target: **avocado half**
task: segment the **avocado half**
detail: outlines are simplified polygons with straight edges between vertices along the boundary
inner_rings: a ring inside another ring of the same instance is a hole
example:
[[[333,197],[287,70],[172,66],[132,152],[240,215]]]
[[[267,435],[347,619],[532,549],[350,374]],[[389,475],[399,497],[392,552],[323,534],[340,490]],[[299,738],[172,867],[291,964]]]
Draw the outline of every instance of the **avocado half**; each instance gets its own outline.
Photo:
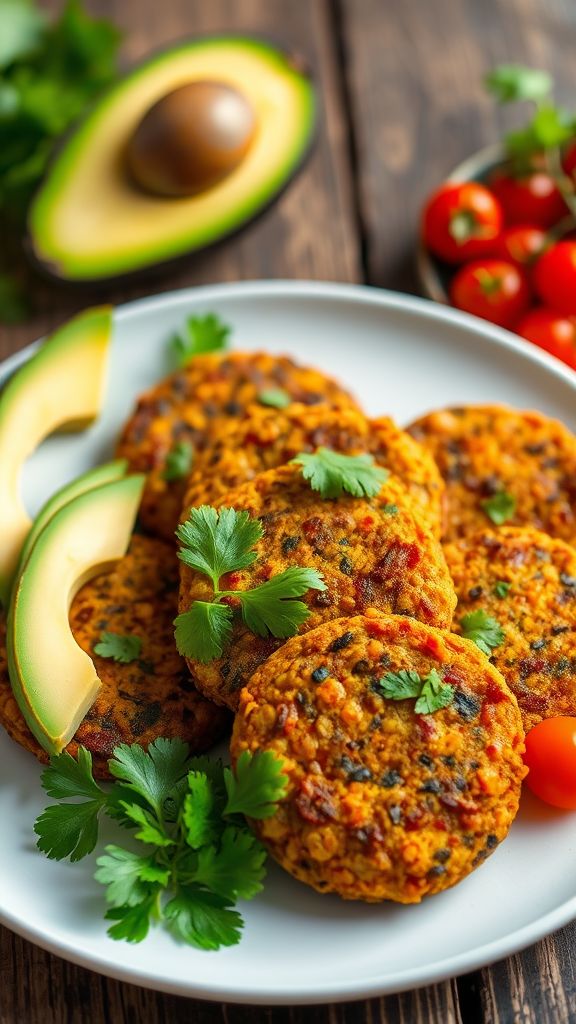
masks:
[[[142,63],[108,92],[62,146],[32,204],[29,214],[29,244],[36,262],[53,276],[69,282],[101,281],[131,274],[205,248],[238,230],[271,203],[304,161],[313,138],[316,116],[315,91],[311,80],[288,55],[267,42],[239,36],[222,36],[193,39],[163,52]],[[222,182],[197,195],[176,198],[156,197],[137,188],[126,170],[126,149],[134,131],[151,105],[186,82],[217,80],[233,87],[244,95],[255,111],[258,126],[256,136],[241,164]]]

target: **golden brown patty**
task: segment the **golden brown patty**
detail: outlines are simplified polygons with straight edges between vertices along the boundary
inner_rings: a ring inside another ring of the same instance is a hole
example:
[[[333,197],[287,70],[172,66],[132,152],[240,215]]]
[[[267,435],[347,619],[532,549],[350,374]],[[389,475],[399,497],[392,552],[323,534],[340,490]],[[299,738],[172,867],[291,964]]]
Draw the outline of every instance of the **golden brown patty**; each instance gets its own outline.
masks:
[[[446,484],[447,505],[446,540],[454,540],[492,524],[481,503],[502,491],[515,498],[515,512],[508,521],[509,525],[531,526],[572,543],[576,543],[576,437],[560,423],[537,412],[525,412],[496,406],[447,409],[429,414],[418,420],[408,428],[413,437],[428,448],[435,459]]]
[[[558,715],[576,715],[576,551],[567,544],[535,530],[502,527],[497,532],[486,530],[446,547],[446,554],[458,596],[455,629],[460,632],[459,622],[464,615],[481,609],[497,620],[505,633],[505,640],[492,652],[492,659],[517,697],[526,730],[542,719]]]
[[[128,459],[131,470],[149,473],[140,514],[141,522],[147,531],[173,541],[183,502],[185,489],[185,479],[168,481],[164,479],[166,458],[176,443],[190,442],[195,450],[201,450],[224,419],[233,421],[242,416],[247,405],[256,401],[263,391],[273,388],[283,389],[296,401],[311,405],[324,401],[343,408],[357,405],[342,387],[319,371],[299,366],[289,358],[260,353],[232,353],[227,355],[205,355],[195,357],[187,367],[171,375],[140,397],[134,412],[125,426],[117,447],[117,456]]]
[[[312,612],[300,631],[310,630],[324,621],[365,611],[369,606],[396,614],[408,614],[428,623],[449,628],[455,604],[454,592],[441,547],[426,527],[413,519],[411,502],[400,482],[391,476],[376,498],[324,500],[308,486],[297,465],[287,465],[260,475],[218,499],[216,506],[246,510],[261,520],[265,535],[257,544],[257,560],[248,568],[223,578],[222,589],[243,590],[254,587],[294,565],[319,569],[328,588],[325,592],[309,591],[304,599]],[[263,639],[250,632],[238,618],[222,658],[206,664],[188,662],[199,689],[211,699],[236,708],[240,689],[260,664],[284,642],[273,638]],[[209,600],[213,592],[208,578],[182,564],[179,609],[185,613],[194,600]]]
[[[173,547],[161,541],[134,535],[128,554],[110,574],[98,577],[84,586],[74,600],[70,615],[71,627],[77,642],[92,657],[102,685],[97,699],[67,749],[74,755],[80,743],[93,752],[96,776],[107,778],[107,761],[118,743],[139,743],[145,747],[157,737],[179,737],[190,744],[192,752],[200,753],[212,746],[226,731],[230,718],[222,709],[206,701],[193,686],[184,662],[175,649],[173,635],[177,581],[176,555]],[[14,739],[45,763],[49,758],[29,731],[13,696],[6,667],[5,622],[0,619],[0,722]],[[104,631],[142,638],[142,649],[138,660],[126,665],[94,655],[94,646]]]
[[[235,762],[243,751],[269,750],[282,759],[289,782],[288,794],[271,818],[253,823],[257,833],[280,864],[297,878],[323,892],[338,892],[343,898],[411,903],[456,884],[481,863],[505,837],[516,814],[523,775],[523,731],[517,704],[500,675],[472,643],[403,617],[361,616],[329,622],[288,642],[260,668],[243,691],[230,749]],[[378,692],[378,682],[386,673],[410,670],[424,677],[434,668],[455,690],[454,703],[432,714],[415,714],[415,699],[388,700]]]
[[[434,461],[427,451],[386,417],[369,421],[360,412],[353,409],[336,410],[325,404],[312,407],[294,404],[282,411],[258,405],[250,406],[241,420],[222,423],[219,431],[215,431],[203,452],[198,455],[188,482],[184,505],[184,519],[190,507],[213,503],[221,495],[264,471],[284,464],[301,452],[311,452],[322,446],[347,454],[371,453],[378,464],[385,466],[401,480],[414,500],[420,514],[435,535],[440,536],[444,486]]]

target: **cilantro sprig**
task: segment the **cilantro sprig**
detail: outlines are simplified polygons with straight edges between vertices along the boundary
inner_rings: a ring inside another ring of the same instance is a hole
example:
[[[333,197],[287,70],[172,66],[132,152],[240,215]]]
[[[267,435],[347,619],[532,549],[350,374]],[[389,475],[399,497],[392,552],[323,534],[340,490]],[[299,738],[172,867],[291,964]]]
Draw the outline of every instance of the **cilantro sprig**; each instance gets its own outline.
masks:
[[[112,939],[137,943],[145,939],[153,922],[162,922],[180,941],[210,951],[239,942],[244,921],[234,906],[238,899],[251,899],[261,891],[265,872],[266,851],[249,829],[243,816],[258,820],[271,816],[286,793],[287,781],[281,762],[270,752],[242,752],[234,771],[215,760],[190,757],[188,745],[179,740],[157,739],[146,752],[138,744],[118,746],[108,766],[116,781],[112,786],[102,786],[93,778],[91,754],[81,746],[76,760],[67,752],[54,757],[41,778],[46,793],[60,802],[49,806],[36,821],[37,847],[51,859],[77,861],[91,854],[98,844],[100,819],[106,815],[131,834],[128,848],[113,843],[106,846],[96,861],[95,879],[106,887],[107,918],[111,923],[108,933]]]
[[[482,609],[478,609],[463,616],[459,623],[462,631],[462,636],[474,642],[487,657],[491,655],[493,650],[502,644],[505,638],[505,633],[500,624],[496,619],[490,616]]]
[[[516,501],[515,497],[505,491],[499,491],[491,497],[481,502],[481,507],[489,519],[496,525],[502,525],[508,521],[514,516],[516,508]]]
[[[101,657],[111,659],[119,663],[129,664],[134,661],[140,656],[142,649],[142,639],[136,636],[126,636],[110,632],[102,632],[100,639],[94,646],[94,652]]]
[[[346,455],[320,446],[315,453],[300,453],[290,461],[301,466],[304,479],[308,481],[312,489],[319,492],[323,499],[336,499],[347,493],[356,497],[376,497],[389,475],[387,470],[375,464],[374,457],[368,454]]]
[[[215,352],[225,351],[228,346],[228,340],[233,328],[221,320],[216,313],[208,313],[203,316],[192,316],[188,318],[182,331],[174,335],[171,341],[171,347],[178,367],[186,367],[195,356]]]
[[[237,511],[233,508],[216,509],[210,506],[202,506],[191,510],[188,520],[176,530],[181,546],[179,557],[186,565],[210,578],[214,593],[211,601],[194,601],[189,609],[175,619],[175,637],[178,650],[184,656],[205,664],[220,656],[231,635],[234,611],[230,604],[221,602],[232,598],[239,602],[241,616],[248,629],[262,637],[270,635],[283,639],[293,636],[310,613],[306,603],[295,599],[302,596],[310,589],[322,591],[326,588],[321,575],[316,569],[294,566],[249,590],[234,590],[220,589],[220,580],[226,574],[244,569],[253,564],[257,557],[254,547],[263,535],[263,526],[246,511]]]
[[[386,673],[375,685],[375,689],[388,699],[394,700],[417,699],[414,708],[416,714],[432,714],[441,709],[450,705],[454,701],[455,689],[451,684],[445,683],[436,669],[431,669],[423,678],[418,672],[411,670],[404,670]]]
[[[165,462],[162,478],[167,482],[171,482],[182,479],[188,476],[193,462],[194,452],[192,444],[187,441],[180,441],[175,443],[168,453]]]

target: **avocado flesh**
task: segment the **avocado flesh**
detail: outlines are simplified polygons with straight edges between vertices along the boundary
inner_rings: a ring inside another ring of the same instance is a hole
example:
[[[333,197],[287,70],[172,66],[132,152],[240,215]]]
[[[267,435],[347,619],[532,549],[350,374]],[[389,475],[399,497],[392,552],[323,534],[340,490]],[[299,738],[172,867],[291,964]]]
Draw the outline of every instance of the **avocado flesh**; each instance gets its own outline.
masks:
[[[58,491],[46,502],[34,520],[21,551],[18,569],[19,575],[27,560],[36,540],[52,517],[64,506],[82,494],[97,487],[121,478],[125,476],[128,468],[127,460],[122,459],[110,462],[92,469],[73,480]]]
[[[56,430],[80,430],[90,425],[100,412],[104,397],[108,353],[112,326],[112,307],[105,306],[88,310],[73,319],[50,336],[37,351],[8,381],[0,397],[0,603],[7,607],[11,585],[22,547],[32,524],[22,500],[20,483],[23,464],[44,439]]]
[[[237,229],[271,201],[298,168],[312,138],[315,119],[315,94],[310,80],[292,65],[286,55],[266,43],[240,37],[218,37],[191,41],[165,52],[139,66],[104,97],[60,152],[32,205],[29,220],[30,241],[37,260],[54,275],[64,280],[95,280],[122,275],[201,249]],[[255,110],[257,122],[256,137],[243,161],[226,179],[201,194],[172,200],[151,196],[134,186],[123,166],[128,141],[149,107],[176,87],[197,80],[218,80],[240,91]]]
[[[142,474],[114,481],[80,495],[56,513],[38,537],[14,589],[7,624],[7,649],[10,678],[15,698],[30,729],[45,751],[51,754],[60,753],[73,737],[96,697],[100,684],[92,659],[78,646],[70,629],[69,608],[75,595],[86,581],[108,571],[126,552],[139,506],[144,480]]]

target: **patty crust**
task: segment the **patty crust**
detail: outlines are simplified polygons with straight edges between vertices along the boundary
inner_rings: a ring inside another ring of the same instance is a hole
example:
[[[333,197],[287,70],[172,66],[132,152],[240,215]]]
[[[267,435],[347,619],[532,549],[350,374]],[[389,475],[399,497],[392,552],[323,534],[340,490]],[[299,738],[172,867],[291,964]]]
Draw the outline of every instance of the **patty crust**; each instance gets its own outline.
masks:
[[[544,718],[560,715],[576,715],[576,552],[570,545],[530,528],[501,527],[498,531],[485,530],[447,546],[446,555],[458,597],[454,629],[461,633],[460,620],[467,614],[482,609],[499,623],[505,634],[503,642],[492,651],[492,660],[517,698],[526,731]]]
[[[83,745],[93,753],[95,776],[108,778],[107,761],[119,743],[138,743],[145,747],[157,737],[178,737],[189,743],[193,753],[204,752],[226,733],[230,719],[224,709],[208,702],[194,687],[184,661],[177,653],[173,636],[178,572],[174,547],[162,541],[134,535],[128,553],[109,574],[97,577],[80,590],[71,607],[70,622],[76,641],[92,658],[102,684],[96,700],[67,749],[75,756],[78,745]],[[46,764],[48,757],[30,732],[13,696],[6,666],[5,620],[0,619],[0,723],[14,740]],[[137,660],[125,665],[96,655],[94,649],[104,631],[142,639],[142,649]]]
[[[451,542],[490,525],[490,520],[484,503],[503,492],[513,499],[507,523],[516,526],[530,526],[571,543],[576,543],[576,437],[562,424],[539,413],[496,406],[470,406],[433,412],[417,420],[408,428],[413,437],[427,448],[433,456],[446,483],[447,513],[444,537]]]
[[[166,459],[176,444],[189,443],[194,451],[201,451],[222,421],[234,421],[267,389],[282,389],[295,401],[310,405],[326,401],[336,406],[357,408],[356,403],[340,385],[319,371],[299,365],[289,358],[262,353],[226,353],[195,356],[186,367],[172,374],[141,396],[132,415],[125,425],[116,448],[117,457],[127,459],[131,470],[148,474],[140,512],[140,521],[147,532],[173,541],[184,498],[185,479],[165,479]]]
[[[378,464],[385,466],[400,479],[413,499],[418,512],[436,536],[440,536],[442,520],[443,481],[431,455],[388,417],[369,420],[360,412],[352,408],[337,410],[326,404],[309,407],[298,403],[279,410],[255,404],[249,407],[241,420],[223,422],[195,461],[184,498],[184,519],[190,507],[213,503],[221,495],[264,471],[275,468],[289,461],[301,452],[312,452],[322,446],[345,454],[370,453]]]
[[[282,759],[289,789],[272,817],[252,823],[257,833],[277,861],[293,876],[322,892],[335,892],[347,899],[412,903],[457,884],[486,858],[505,837],[517,812],[524,769],[522,724],[516,701],[500,675],[473,643],[407,618],[375,615],[335,620],[289,641],[258,669],[242,692],[233,731],[231,751],[234,764],[243,751],[270,751]],[[390,700],[380,694],[378,681],[387,674],[407,670],[426,676],[434,668],[454,689],[454,702],[432,714],[415,714],[415,699]]]
[[[370,607],[396,614],[407,614],[434,625],[449,628],[456,600],[442,549],[425,525],[414,519],[412,502],[400,481],[390,475],[377,497],[357,499],[346,495],[336,500],[325,500],[304,481],[299,466],[286,465],[262,474],[216,500],[216,506],[246,510],[261,521],[265,533],[256,546],[257,558],[250,567],[222,578],[223,590],[249,590],[294,565],[319,569],[327,587],[326,592],[310,591],[303,597],[311,612],[301,632],[343,615],[363,612]],[[236,708],[240,690],[259,665],[284,642],[272,637],[262,638],[249,631],[238,615],[222,657],[209,663],[187,662],[198,688],[211,700]],[[209,601],[213,593],[209,579],[182,562],[179,605],[180,612],[186,612],[194,600]]]

